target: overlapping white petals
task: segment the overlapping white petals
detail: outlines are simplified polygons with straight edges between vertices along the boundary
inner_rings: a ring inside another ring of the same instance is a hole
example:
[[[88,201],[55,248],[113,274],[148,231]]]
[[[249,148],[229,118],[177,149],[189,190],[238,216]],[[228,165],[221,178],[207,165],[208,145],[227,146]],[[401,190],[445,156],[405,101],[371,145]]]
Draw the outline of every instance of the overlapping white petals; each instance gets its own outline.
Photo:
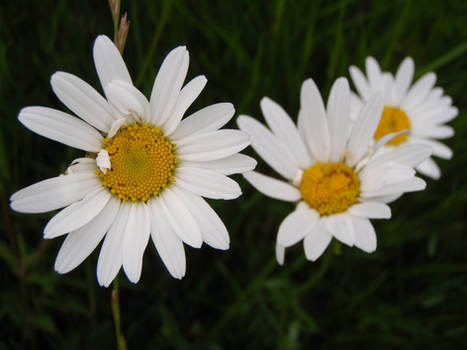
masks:
[[[206,169],[215,170],[222,174],[226,175],[230,175],[240,173],[244,173],[250,171],[254,169],[257,163],[257,162],[254,158],[238,153],[236,153],[230,156],[216,160],[211,161],[197,162],[181,160],[180,167],[187,167],[202,168]]]
[[[259,191],[269,197],[281,200],[293,202],[297,201],[301,198],[301,194],[299,190],[295,187],[283,181],[261,174],[257,172],[252,171],[243,174],[246,180]]]

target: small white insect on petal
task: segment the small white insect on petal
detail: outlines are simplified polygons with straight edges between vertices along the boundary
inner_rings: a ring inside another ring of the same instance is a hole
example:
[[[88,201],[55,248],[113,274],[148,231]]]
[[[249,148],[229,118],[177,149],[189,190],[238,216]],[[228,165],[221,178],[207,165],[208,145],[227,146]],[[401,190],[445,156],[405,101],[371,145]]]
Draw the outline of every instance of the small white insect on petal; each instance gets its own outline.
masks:
[[[111,169],[110,157],[106,149],[101,149],[98,154],[96,159],[96,163],[99,168],[102,172],[102,173],[106,174],[107,170],[107,169]]]

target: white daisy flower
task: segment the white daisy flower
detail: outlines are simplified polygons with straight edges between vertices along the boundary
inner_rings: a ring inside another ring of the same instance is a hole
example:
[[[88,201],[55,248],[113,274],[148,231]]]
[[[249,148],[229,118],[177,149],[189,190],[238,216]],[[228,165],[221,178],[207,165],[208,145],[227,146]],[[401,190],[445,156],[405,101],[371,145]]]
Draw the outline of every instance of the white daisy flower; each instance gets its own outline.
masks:
[[[375,231],[369,219],[378,218],[390,218],[391,212],[387,203],[405,192],[418,191],[425,188],[425,182],[416,176],[413,168],[430,155],[431,151],[428,146],[407,144],[378,157],[372,155],[384,141],[369,149],[368,145],[376,129],[383,107],[383,99],[381,94],[368,98],[350,134],[350,92],[348,82],[345,78],[339,78],[332,87],[326,109],[313,79],[307,79],[301,87],[301,107],[298,117],[298,129],[284,110],[276,103],[266,97],[261,100],[261,108],[270,130],[249,116],[240,116],[237,121],[240,128],[250,135],[252,148],[286,181],[279,180],[253,171],[243,175],[257,190],[270,197],[297,203],[296,209],[286,217],[279,227],[276,246],[276,256],[279,263],[283,265],[285,248],[293,245],[303,239],[306,258],[313,261],[320,257],[333,237],[350,246],[355,246],[367,252],[372,252],[377,248]]]
[[[453,128],[444,124],[455,118],[458,114],[458,109],[452,106],[452,99],[448,96],[443,96],[443,89],[434,86],[436,79],[435,73],[431,72],[424,75],[411,85],[414,73],[414,63],[411,57],[405,58],[400,65],[395,77],[390,72],[382,72],[376,60],[372,57],[366,57],[366,77],[357,67],[351,66],[349,71],[359,95],[352,93],[351,102],[352,115],[357,115],[364,102],[375,93],[380,92],[384,93],[384,107],[381,119],[373,139],[378,140],[386,134],[408,129],[409,133],[400,134],[389,141],[380,151],[385,151],[404,144],[423,143],[432,147],[433,155],[449,160],[452,156],[451,149],[435,139],[445,139],[454,135]],[[434,179],[438,179],[441,174],[439,167],[431,157],[415,167],[419,172]]]
[[[189,66],[189,54],[185,47],[177,47],[167,55],[156,77],[149,102],[143,94],[135,88],[119,51],[110,39],[102,35],[96,38],[93,51],[95,65],[106,99],[81,79],[69,73],[57,72],[51,78],[51,85],[58,98],[81,119],[60,111],[44,107],[27,107],[21,110],[18,118],[26,127],[40,135],[87,152],[87,156],[74,160],[64,175],[42,181],[21,190],[11,196],[11,207],[17,211],[27,213],[41,213],[65,207],[49,221],[44,230],[44,238],[49,239],[68,234],[57,256],[54,269],[60,273],[66,273],[78,266],[97,246],[105,236],[97,264],[97,277],[100,285],[108,287],[122,266],[129,280],[135,284],[141,276],[143,254],[150,236],[166,268],[173,277],[180,279],[185,275],[186,265],[183,243],[199,249],[203,241],[216,249],[229,249],[229,235],[223,223],[216,213],[202,197],[227,200],[236,198],[242,194],[239,185],[227,176],[253,169],[256,163],[254,159],[237,153],[250,144],[248,135],[238,130],[220,130],[235,114],[231,103],[220,103],[206,107],[182,120],[184,113],[200,93],[207,81],[204,76],[198,76],[182,87]]]

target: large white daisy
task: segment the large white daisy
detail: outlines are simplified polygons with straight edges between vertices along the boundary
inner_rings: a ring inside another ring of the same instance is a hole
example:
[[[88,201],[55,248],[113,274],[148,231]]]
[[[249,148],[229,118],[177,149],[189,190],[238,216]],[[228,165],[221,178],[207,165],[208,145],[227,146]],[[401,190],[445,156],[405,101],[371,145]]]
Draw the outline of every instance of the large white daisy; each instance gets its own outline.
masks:
[[[424,75],[411,85],[414,73],[414,63],[411,57],[405,58],[400,65],[395,77],[390,72],[382,72],[376,60],[372,57],[366,57],[366,76],[355,66],[350,67],[350,74],[359,95],[353,94],[351,99],[352,114],[356,115],[366,100],[375,93],[380,92],[384,93],[384,107],[380,122],[374,136],[375,141],[387,134],[406,129],[410,132],[399,135],[390,140],[381,150],[382,152],[404,144],[423,143],[432,147],[433,155],[449,160],[452,156],[451,149],[435,139],[445,139],[454,135],[454,129],[444,124],[455,118],[458,113],[458,109],[452,106],[452,98],[443,95],[443,89],[438,87],[434,88],[436,77],[435,73],[431,72]],[[415,167],[419,172],[437,180],[441,174],[439,167],[431,157]]]
[[[97,277],[100,285],[108,287],[122,266],[130,282],[136,283],[141,276],[143,254],[150,235],[163,262],[171,275],[179,279],[185,275],[186,265],[183,242],[197,249],[205,242],[216,249],[229,249],[229,235],[223,223],[216,213],[202,197],[217,199],[234,199],[242,194],[238,184],[226,175],[252,170],[257,161],[238,152],[250,144],[248,135],[238,130],[218,130],[233,117],[234,109],[231,103],[220,103],[206,107],[182,120],[183,114],[200,93],[206,83],[205,76],[198,76],[182,87],[189,66],[189,54],[185,47],[177,47],[167,55],[156,77],[149,102],[141,92],[134,87],[126,66],[116,46],[105,36],[99,36],[95,41],[93,53],[96,68],[106,99],[81,79],[69,73],[57,72],[51,77],[51,85],[58,98],[81,119],[60,111],[44,107],[26,107],[21,110],[18,118],[26,127],[40,135],[87,152],[86,157],[74,160],[64,175],[45,180],[18,191],[11,196],[11,207],[17,211],[27,213],[41,213],[65,207],[49,221],[44,230],[44,238],[49,239],[68,234],[57,256],[54,268],[60,273],[66,273],[78,266],[97,246],[105,235],[97,265]]]
[[[279,180],[253,171],[244,174],[245,178],[259,191],[272,198],[297,203],[296,209],[281,223],[277,236],[276,256],[279,263],[283,264],[285,248],[293,245],[303,239],[306,258],[313,261],[323,253],[333,237],[350,246],[354,245],[367,252],[373,252],[376,248],[376,237],[374,229],[369,219],[378,218],[390,218],[391,212],[387,203],[398,197],[404,192],[417,191],[425,188],[425,182],[416,176],[413,168],[430,155],[431,151],[429,146],[408,144],[376,157],[372,155],[390,136],[370,148],[369,144],[378,124],[383,107],[383,99],[381,94],[370,97],[363,107],[350,133],[350,92],[348,82],[345,78],[339,78],[332,87],[326,109],[314,81],[308,78],[301,87],[301,104],[297,128],[286,112],[277,104],[265,96],[261,102],[261,108],[270,130],[250,116],[240,116],[237,121],[240,128],[250,135],[252,148],[286,181]]]

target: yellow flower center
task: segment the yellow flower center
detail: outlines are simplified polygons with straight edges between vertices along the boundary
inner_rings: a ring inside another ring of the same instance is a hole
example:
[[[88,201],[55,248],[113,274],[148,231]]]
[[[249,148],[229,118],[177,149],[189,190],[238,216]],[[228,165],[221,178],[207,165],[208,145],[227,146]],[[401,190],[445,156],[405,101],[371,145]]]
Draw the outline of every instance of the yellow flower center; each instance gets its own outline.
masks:
[[[406,129],[410,129],[410,121],[406,114],[401,108],[395,107],[385,106],[379,123],[376,131],[373,138],[377,140],[390,133],[398,132]],[[408,134],[406,133],[397,136],[388,141],[387,144],[392,145],[398,145],[407,140]]]
[[[147,201],[150,197],[158,195],[160,191],[174,181],[174,172],[177,162],[175,154],[175,147],[159,128],[146,124],[134,123],[129,125],[121,127],[114,137],[104,139],[103,148],[109,153],[111,168],[105,174],[100,170],[96,171],[102,182],[110,191],[122,200],[141,201]]]
[[[331,215],[337,213],[344,212],[352,205],[358,202],[358,198],[360,191],[360,183],[356,172],[342,162],[334,163],[323,163],[317,162],[303,172],[302,178],[299,186],[303,198],[310,207],[315,209],[322,215]]]

